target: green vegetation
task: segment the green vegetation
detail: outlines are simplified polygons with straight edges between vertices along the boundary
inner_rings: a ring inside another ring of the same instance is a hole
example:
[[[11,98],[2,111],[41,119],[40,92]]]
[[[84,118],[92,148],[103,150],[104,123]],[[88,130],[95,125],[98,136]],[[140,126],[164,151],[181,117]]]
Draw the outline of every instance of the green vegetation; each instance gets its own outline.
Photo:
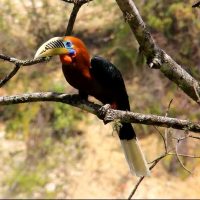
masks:
[[[36,169],[32,170],[27,170],[26,168],[22,167],[20,167],[14,171],[14,172],[9,179],[8,177],[7,184],[9,184],[10,188],[12,188],[12,192],[17,193],[22,193],[26,192],[29,196],[35,187],[44,187],[46,182],[47,182],[47,178],[42,176],[41,175],[45,172],[46,168],[44,164],[44,162],[42,166],[42,164],[38,165]]]

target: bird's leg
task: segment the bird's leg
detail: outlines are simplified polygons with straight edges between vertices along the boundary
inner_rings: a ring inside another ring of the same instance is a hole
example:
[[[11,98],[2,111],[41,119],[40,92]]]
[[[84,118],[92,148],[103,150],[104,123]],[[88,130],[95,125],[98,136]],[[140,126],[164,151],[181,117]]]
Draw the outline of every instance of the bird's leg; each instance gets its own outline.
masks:
[[[81,99],[88,100],[88,94],[84,92],[79,90],[79,95]]]
[[[109,122],[105,120],[105,117],[107,112],[111,107],[111,105],[110,104],[106,104],[104,105],[100,108],[98,113],[98,117],[103,120],[104,124],[107,124]]]

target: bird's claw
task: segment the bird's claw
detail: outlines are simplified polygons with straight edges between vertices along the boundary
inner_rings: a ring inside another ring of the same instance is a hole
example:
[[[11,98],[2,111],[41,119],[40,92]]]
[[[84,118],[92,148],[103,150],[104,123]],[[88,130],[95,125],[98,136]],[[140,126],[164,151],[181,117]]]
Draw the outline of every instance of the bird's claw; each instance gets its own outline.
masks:
[[[107,112],[109,108],[110,110],[111,106],[110,104],[106,104],[100,108],[98,112],[98,117],[103,120],[104,124],[109,123],[104,120]]]

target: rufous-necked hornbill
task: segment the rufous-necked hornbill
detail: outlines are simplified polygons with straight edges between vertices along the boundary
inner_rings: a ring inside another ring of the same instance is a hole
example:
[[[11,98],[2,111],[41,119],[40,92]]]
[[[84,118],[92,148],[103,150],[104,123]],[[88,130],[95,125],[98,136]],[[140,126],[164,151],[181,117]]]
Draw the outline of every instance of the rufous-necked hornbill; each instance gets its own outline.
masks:
[[[51,39],[46,42],[38,49],[36,53],[35,58],[52,56],[59,55],[62,63],[62,67],[63,73],[68,83],[79,91],[79,95],[83,98],[87,98],[89,94],[90,95],[101,101],[104,104],[110,104],[113,109],[126,110],[130,111],[130,107],[127,93],[124,82],[122,76],[120,72],[113,64],[99,56],[95,56],[90,61],[90,56],[86,47],[84,43],[79,39],[75,37],[69,36],[64,37],[56,37]],[[134,130],[131,124],[127,123],[123,123],[119,131],[119,137],[129,166],[132,173],[138,176],[146,176],[150,174],[146,161],[138,143]]]

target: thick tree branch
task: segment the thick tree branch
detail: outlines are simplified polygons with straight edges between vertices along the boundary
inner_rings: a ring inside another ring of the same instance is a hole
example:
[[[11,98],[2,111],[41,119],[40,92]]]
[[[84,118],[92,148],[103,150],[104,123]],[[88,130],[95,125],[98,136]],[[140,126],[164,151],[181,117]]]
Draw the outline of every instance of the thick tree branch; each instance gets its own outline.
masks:
[[[140,50],[142,50],[147,59],[148,64],[152,68],[159,68],[162,73],[169,79],[175,83],[190,97],[200,105],[199,95],[200,97],[200,83],[196,80],[179,65],[165,52],[160,48],[156,44],[145,24],[140,15],[138,10],[135,5],[133,0],[116,0],[117,3],[124,15],[125,20],[129,23],[129,25],[137,40],[140,46]]]
[[[196,3],[191,6],[193,7],[200,7],[200,1],[197,1]]]
[[[120,122],[129,123],[135,123],[149,125],[153,125],[163,127],[170,127],[175,129],[186,130],[194,132],[200,133],[200,124],[191,122],[191,121],[167,117],[163,116],[151,115],[147,115],[143,114],[117,110],[110,109],[106,110],[105,114],[102,117],[102,112],[98,111],[101,107],[101,106],[82,99],[77,95],[69,95],[61,93],[48,92],[44,92],[42,93],[35,93],[18,95],[10,96],[4,96],[0,97],[0,105],[8,105],[15,104],[32,102],[51,101],[65,103],[82,109],[86,111],[94,114],[103,119],[106,123],[119,120]]]

